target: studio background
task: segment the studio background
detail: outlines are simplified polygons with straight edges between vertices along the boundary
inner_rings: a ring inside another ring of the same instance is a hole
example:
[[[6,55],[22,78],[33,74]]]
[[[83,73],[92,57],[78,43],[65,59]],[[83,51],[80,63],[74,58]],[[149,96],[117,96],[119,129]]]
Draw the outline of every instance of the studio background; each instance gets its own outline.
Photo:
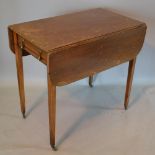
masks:
[[[155,0],[0,0],[0,155],[51,155],[56,153],[58,155],[96,155],[100,154],[111,155],[155,155],[155,80]],[[22,118],[19,101],[17,76],[16,71],[15,57],[9,48],[7,29],[8,25],[54,16],[62,15],[64,14],[97,7],[102,7],[144,22],[148,25],[146,36],[143,48],[138,57],[134,77],[134,85],[132,88],[128,110],[124,110],[124,97],[128,68],[128,63],[123,64],[99,74],[95,77],[94,88],[89,88],[88,83],[88,78],[76,82],[68,86],[57,88],[57,101],[56,106],[57,110],[56,123],[56,144],[58,147],[58,152],[53,152],[50,146],[49,139],[48,105],[47,86],[47,75],[46,67],[36,59],[30,56],[24,57],[24,69],[26,101],[26,119]]]
[[[0,85],[17,85],[15,60],[14,56],[11,52],[8,45],[8,40],[7,27],[12,24],[17,23],[43,18],[60,15],[73,12],[91,8],[95,8],[99,7],[106,8],[133,18],[146,22],[147,26],[147,33],[144,45],[142,50],[138,57],[137,62],[134,78],[134,83],[139,84],[151,84],[155,83],[155,42],[154,44],[155,36],[155,10],[154,8],[155,4],[154,0],[117,0],[55,0],[0,0],[0,63]],[[46,67],[42,65],[39,61],[35,59],[30,56],[27,56],[32,58],[24,57],[24,69],[25,79],[26,85],[46,85]],[[114,84],[125,84],[127,76],[127,69],[128,65],[127,63],[101,73],[96,76],[95,81],[95,85]],[[87,79],[74,83],[77,85],[87,85]]]

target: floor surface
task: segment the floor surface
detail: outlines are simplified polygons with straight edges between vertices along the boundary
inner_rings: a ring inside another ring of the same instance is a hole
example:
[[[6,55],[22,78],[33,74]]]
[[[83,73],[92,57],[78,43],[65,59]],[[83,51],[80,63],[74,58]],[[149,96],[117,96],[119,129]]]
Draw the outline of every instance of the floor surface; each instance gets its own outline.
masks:
[[[95,86],[94,88],[90,88],[87,86],[80,86],[70,85],[68,86],[57,88],[57,133],[56,135],[58,150],[57,152],[53,152],[49,144],[48,110],[47,97],[47,92],[45,87],[30,87],[26,88],[26,97],[27,117],[24,121],[20,112],[19,104],[18,91],[17,87],[6,87],[0,88],[0,155],[50,155],[54,154],[61,155],[137,155],[155,155],[155,86],[135,86],[132,91],[129,108],[126,112],[123,106],[124,92],[125,86]]]

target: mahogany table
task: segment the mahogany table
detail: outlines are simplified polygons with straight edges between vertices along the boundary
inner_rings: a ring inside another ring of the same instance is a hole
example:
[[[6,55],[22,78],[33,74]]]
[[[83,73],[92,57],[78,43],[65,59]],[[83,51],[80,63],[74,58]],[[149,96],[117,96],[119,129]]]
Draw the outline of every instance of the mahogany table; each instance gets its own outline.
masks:
[[[25,118],[25,99],[24,84],[23,65],[22,56],[31,55],[47,66],[48,95],[49,117],[50,143],[53,149],[55,149],[55,142],[56,96],[56,86],[62,86],[89,76],[89,85],[92,87],[93,75],[97,73],[118,65],[129,61],[128,75],[124,105],[126,110],[127,109],[134,71],[136,58],[142,47],[144,41],[146,30],[146,24],[142,22],[126,17],[102,8],[98,8],[56,17],[49,18],[18,24],[12,25],[8,27],[10,47],[13,52],[15,53],[17,70],[19,90],[21,110],[24,118]]]

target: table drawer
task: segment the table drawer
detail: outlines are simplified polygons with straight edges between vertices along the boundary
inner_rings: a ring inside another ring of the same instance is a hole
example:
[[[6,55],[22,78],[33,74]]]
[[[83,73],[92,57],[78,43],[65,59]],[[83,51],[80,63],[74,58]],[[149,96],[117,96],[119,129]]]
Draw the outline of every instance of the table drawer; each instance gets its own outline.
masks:
[[[14,32],[10,29],[8,29],[9,38],[9,42],[10,48],[13,53],[15,53],[14,44],[14,40],[13,38],[15,34],[17,35],[17,42],[20,49],[21,45],[23,47],[22,54],[23,56],[30,55],[34,56],[36,58],[40,61],[44,63],[45,64],[47,64],[47,57],[46,52],[44,52],[37,47],[33,44],[22,37],[18,34],[17,34]]]
[[[133,29],[123,30],[118,32],[112,33],[106,36],[96,38],[92,41],[87,41],[87,42],[80,45],[75,45],[62,48],[57,51],[50,54],[48,58],[49,67],[48,71],[54,84],[59,85],[64,85],[75,81],[96,73],[102,71],[130,60],[136,57],[141,49],[143,44],[146,31],[146,26],[147,25],[143,24],[138,27]]]

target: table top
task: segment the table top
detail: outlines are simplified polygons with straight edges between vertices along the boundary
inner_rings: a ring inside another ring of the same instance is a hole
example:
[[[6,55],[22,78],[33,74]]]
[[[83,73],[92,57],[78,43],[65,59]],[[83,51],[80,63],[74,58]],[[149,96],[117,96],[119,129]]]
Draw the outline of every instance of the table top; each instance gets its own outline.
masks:
[[[41,49],[46,52],[52,52],[58,49],[76,45],[81,44],[92,39],[92,40],[99,37],[105,36],[112,33],[117,32],[122,30],[135,28],[145,23],[117,14],[105,9],[99,8],[97,8],[70,14],[60,16],[37,20],[9,26],[9,28],[15,32],[19,35],[24,39],[30,42],[40,49]]]

